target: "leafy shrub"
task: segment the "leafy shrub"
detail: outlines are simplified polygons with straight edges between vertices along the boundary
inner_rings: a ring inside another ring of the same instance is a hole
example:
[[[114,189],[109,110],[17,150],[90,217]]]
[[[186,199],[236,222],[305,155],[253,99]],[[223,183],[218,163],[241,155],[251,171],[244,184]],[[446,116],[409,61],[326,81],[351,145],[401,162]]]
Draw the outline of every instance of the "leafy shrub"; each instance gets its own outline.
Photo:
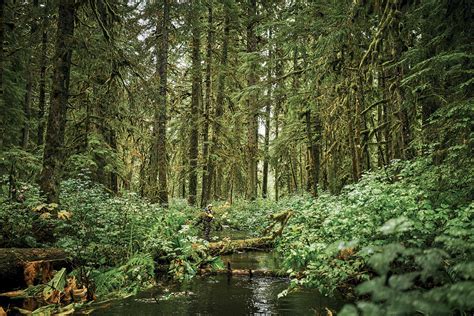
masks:
[[[464,175],[472,172],[470,165],[458,165],[436,164],[431,155],[412,161],[396,161],[385,170],[365,174],[360,182],[345,187],[339,196],[333,196],[323,193],[316,199],[307,199],[303,202],[299,197],[286,203],[286,207],[293,208],[294,214],[277,245],[277,250],[284,259],[283,266],[294,276],[293,285],[317,287],[322,293],[330,293],[337,289],[344,289],[369,279],[374,273],[374,267],[368,263],[372,262],[375,249],[400,242],[407,249],[431,249],[443,241],[442,251],[448,253],[451,260],[457,260],[473,249],[464,242],[473,231],[465,227],[466,223],[473,220],[470,205],[471,180]],[[460,177],[463,188],[456,182],[456,177]],[[456,248],[458,253],[449,252],[449,247]],[[406,265],[401,271],[413,272]],[[471,258],[465,259],[467,263],[472,262]],[[438,194],[445,190],[447,194]]]
[[[474,311],[474,233],[473,217],[474,204],[470,205],[462,209],[454,219],[449,221],[443,233],[435,238],[434,244],[438,247],[424,248],[406,247],[399,242],[389,244],[372,249],[374,253],[367,262],[376,271],[377,275],[357,287],[357,292],[361,295],[370,296],[371,301],[361,301],[357,303],[357,307],[353,305],[346,305],[340,315],[356,315],[360,313],[364,315],[383,314],[404,315],[421,313],[430,315],[439,314],[465,314]],[[400,232],[400,226],[387,233],[396,234]]]
[[[32,212],[33,208],[42,202],[39,197],[39,191],[37,187],[27,183],[19,182],[18,185],[24,193],[25,198],[24,202],[8,201],[1,202],[0,207],[0,247],[38,247],[46,243],[48,238],[43,234],[50,225],[51,221],[40,216],[40,214]]]

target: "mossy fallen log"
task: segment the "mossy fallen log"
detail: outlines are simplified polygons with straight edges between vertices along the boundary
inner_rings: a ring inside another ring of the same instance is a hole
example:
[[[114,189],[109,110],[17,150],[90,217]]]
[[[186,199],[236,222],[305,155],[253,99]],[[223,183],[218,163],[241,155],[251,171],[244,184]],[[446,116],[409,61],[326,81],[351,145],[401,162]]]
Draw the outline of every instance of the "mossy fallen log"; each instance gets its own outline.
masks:
[[[41,282],[50,277],[52,270],[62,267],[69,267],[71,264],[71,260],[64,250],[56,248],[0,248],[0,291],[4,291],[19,288],[23,288],[37,281]]]
[[[253,250],[265,250],[273,247],[274,239],[282,235],[283,230],[286,226],[293,213],[290,209],[276,214],[272,214],[270,217],[272,222],[264,231],[266,236],[258,238],[254,238],[234,240],[225,240],[217,242],[212,242],[208,244],[209,253],[213,255],[219,255],[231,253],[238,251]]]
[[[208,247],[210,254],[215,255],[219,255],[231,253],[238,251],[253,250],[263,250],[268,249],[273,247],[274,239],[272,236],[265,236],[265,237],[245,239],[235,240],[226,240],[215,242],[210,242]]]
[[[237,276],[260,277],[289,277],[288,273],[273,270],[265,269],[233,269],[229,270],[225,269],[214,270],[208,269],[200,269],[199,274],[203,276],[210,275],[220,275]]]

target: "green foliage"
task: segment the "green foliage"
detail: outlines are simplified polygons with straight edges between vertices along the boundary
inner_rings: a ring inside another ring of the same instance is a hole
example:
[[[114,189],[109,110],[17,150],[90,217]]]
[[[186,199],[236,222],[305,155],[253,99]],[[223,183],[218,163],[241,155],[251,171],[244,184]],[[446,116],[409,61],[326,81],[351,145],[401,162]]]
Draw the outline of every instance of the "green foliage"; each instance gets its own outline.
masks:
[[[18,185],[24,193],[25,198],[25,202],[7,201],[7,189],[3,190],[1,196],[4,201],[0,202],[0,247],[36,247],[41,246],[46,241],[43,233],[50,224],[49,220],[41,217],[38,213],[32,212],[32,209],[42,202],[39,196],[39,191],[37,187],[28,183],[19,182]]]
[[[206,245],[203,240],[197,237],[199,234],[198,227],[194,225],[201,212],[186,207],[184,210],[171,208],[161,215],[159,220],[155,221],[153,225],[149,229],[145,245],[145,249],[151,252],[160,264],[169,264],[168,272],[172,278],[179,280],[185,280],[191,278],[196,274],[199,267],[209,264],[215,268],[220,267],[219,259],[208,255]]]
[[[13,147],[9,149],[4,151],[0,151],[0,176],[7,176],[11,173],[23,180],[29,180],[37,174],[39,173],[41,165],[41,160],[38,153],[32,153],[16,147]]]
[[[91,275],[95,283],[97,296],[98,295],[102,297],[135,294],[141,289],[148,287],[155,284],[154,279],[155,262],[150,254],[146,253],[138,253],[129,258],[124,264],[110,269],[100,270],[92,270]]]
[[[361,295],[370,295],[371,303],[358,301],[357,306],[346,306],[340,314],[345,315],[358,315],[357,309],[364,315],[370,315],[374,310],[381,314],[413,314],[417,313],[430,314],[451,314],[456,313],[463,314],[474,310],[474,270],[473,243],[474,239],[473,210],[472,202],[454,218],[447,226],[442,234],[434,241],[437,247],[427,248],[407,248],[398,242],[374,248],[375,252],[367,262],[379,275],[357,286],[357,292]],[[459,229],[459,233],[453,234],[453,225]],[[464,221],[466,214],[470,214],[470,221]],[[394,229],[393,234],[402,231]]]
[[[454,304],[462,299],[456,296],[457,282],[467,282],[462,287],[468,287],[472,279],[469,270],[472,266],[473,210],[469,195],[472,187],[468,185],[460,189],[455,177],[460,174],[459,181],[471,182],[463,175],[471,171],[470,165],[434,164],[430,155],[410,162],[395,162],[386,170],[365,174],[359,183],[346,186],[338,197],[322,194],[316,199],[306,199],[303,203],[298,197],[287,205],[295,214],[277,244],[277,251],[284,257],[283,264],[294,277],[293,286],[298,285],[316,287],[326,294],[370,279],[361,288],[365,289],[370,286],[371,291],[361,290],[360,294],[376,294],[392,300],[396,291],[408,291],[404,299],[409,301],[410,295],[409,290],[418,291],[421,298],[446,289],[443,297],[437,299],[437,303],[446,305],[449,310],[465,310],[472,307]],[[382,297],[375,306],[364,304],[360,309],[380,308],[389,313],[388,305],[400,305],[398,301],[386,301],[387,306],[380,305]],[[374,288],[381,283],[387,287],[387,292]],[[380,276],[372,278],[375,272]],[[387,278],[388,285],[383,284]]]
[[[169,275],[178,280],[189,279],[197,273],[199,266],[210,265],[215,268],[222,267],[220,260],[207,254],[207,246],[197,237],[199,230],[194,224],[201,211],[189,207],[184,203],[178,201],[166,209],[145,200],[133,193],[124,192],[122,196],[112,196],[100,185],[94,183],[84,174],[80,174],[81,179],[70,179],[62,182],[61,204],[44,204],[36,197],[40,196],[36,187],[22,184],[26,189],[24,202],[5,202],[0,209],[0,221],[1,247],[32,247],[51,246],[63,248],[73,256],[79,268],[76,273],[82,283],[90,279],[95,283],[98,295],[123,295],[127,293],[136,293],[139,289],[153,284],[156,266],[155,261],[161,266],[167,266],[168,272],[164,276]]]
[[[265,199],[258,199],[254,201],[236,200],[231,206],[225,205],[216,208],[216,212],[220,217],[225,219],[225,222],[235,229],[247,231],[252,235],[260,235],[263,230],[270,222],[270,215],[278,212],[283,206],[278,205],[273,201]]]
[[[105,293],[114,289],[122,288],[125,292],[138,288],[136,284],[128,284],[126,280],[134,280],[129,275],[137,272],[144,281],[152,277],[154,264],[140,264],[140,258],[156,259],[159,264],[169,266],[169,275],[177,279],[185,279],[193,276],[201,265],[215,262],[215,258],[208,256],[201,240],[197,237],[198,231],[196,227],[192,226],[194,219],[198,217],[199,212],[185,205],[178,203],[165,210],[156,204],[152,204],[132,193],[126,193],[121,197],[110,196],[102,187],[87,180],[68,180],[63,183],[62,206],[72,213],[71,219],[56,226],[58,239],[57,245],[70,251],[84,266],[91,267],[95,271],[106,271],[100,282],[100,293]],[[111,280],[110,284],[106,283],[107,278]],[[94,272],[92,275],[101,275]]]

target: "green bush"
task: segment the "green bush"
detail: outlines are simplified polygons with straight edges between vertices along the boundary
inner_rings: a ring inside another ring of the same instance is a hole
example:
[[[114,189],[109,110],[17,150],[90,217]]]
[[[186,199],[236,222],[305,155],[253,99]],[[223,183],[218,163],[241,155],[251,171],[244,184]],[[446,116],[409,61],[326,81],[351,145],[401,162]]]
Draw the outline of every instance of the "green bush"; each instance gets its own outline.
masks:
[[[359,183],[346,186],[338,197],[322,193],[317,199],[298,198],[285,202],[285,206],[294,210],[294,214],[277,245],[277,250],[284,259],[282,264],[293,276],[292,286],[304,286],[317,287],[321,292],[329,294],[338,289],[345,290],[364,281],[376,284],[388,274],[417,278],[431,271],[422,262],[437,262],[429,259],[439,255],[445,259],[438,262],[437,270],[443,268],[446,274],[453,275],[452,271],[463,271],[465,276],[458,281],[436,280],[441,283],[424,284],[424,290],[416,289],[424,296],[430,288],[437,295],[445,289],[444,298],[437,300],[451,310],[464,310],[471,307],[449,301],[457,296],[451,291],[458,291],[458,285],[467,290],[472,279],[466,279],[466,269],[472,269],[472,228],[473,214],[470,199],[472,191],[472,178],[465,174],[472,174],[472,167],[468,164],[454,164],[448,160],[439,165],[431,155],[412,161],[396,161],[387,169],[365,174]],[[372,292],[360,289],[361,294],[381,293],[381,289],[371,288]],[[414,288],[420,286],[418,280],[413,280]],[[413,274],[417,269],[422,271],[420,275]],[[412,289],[408,285],[403,290]]]

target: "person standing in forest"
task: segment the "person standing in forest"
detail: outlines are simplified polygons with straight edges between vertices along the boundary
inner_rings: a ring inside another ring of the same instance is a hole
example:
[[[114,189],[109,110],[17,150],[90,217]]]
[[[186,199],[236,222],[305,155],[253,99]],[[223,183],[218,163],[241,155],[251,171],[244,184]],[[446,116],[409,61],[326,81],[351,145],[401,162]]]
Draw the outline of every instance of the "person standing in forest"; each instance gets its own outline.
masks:
[[[210,240],[211,222],[213,221],[214,217],[212,209],[212,204],[209,204],[204,210],[204,215],[202,219],[203,221],[204,239],[208,241]]]

